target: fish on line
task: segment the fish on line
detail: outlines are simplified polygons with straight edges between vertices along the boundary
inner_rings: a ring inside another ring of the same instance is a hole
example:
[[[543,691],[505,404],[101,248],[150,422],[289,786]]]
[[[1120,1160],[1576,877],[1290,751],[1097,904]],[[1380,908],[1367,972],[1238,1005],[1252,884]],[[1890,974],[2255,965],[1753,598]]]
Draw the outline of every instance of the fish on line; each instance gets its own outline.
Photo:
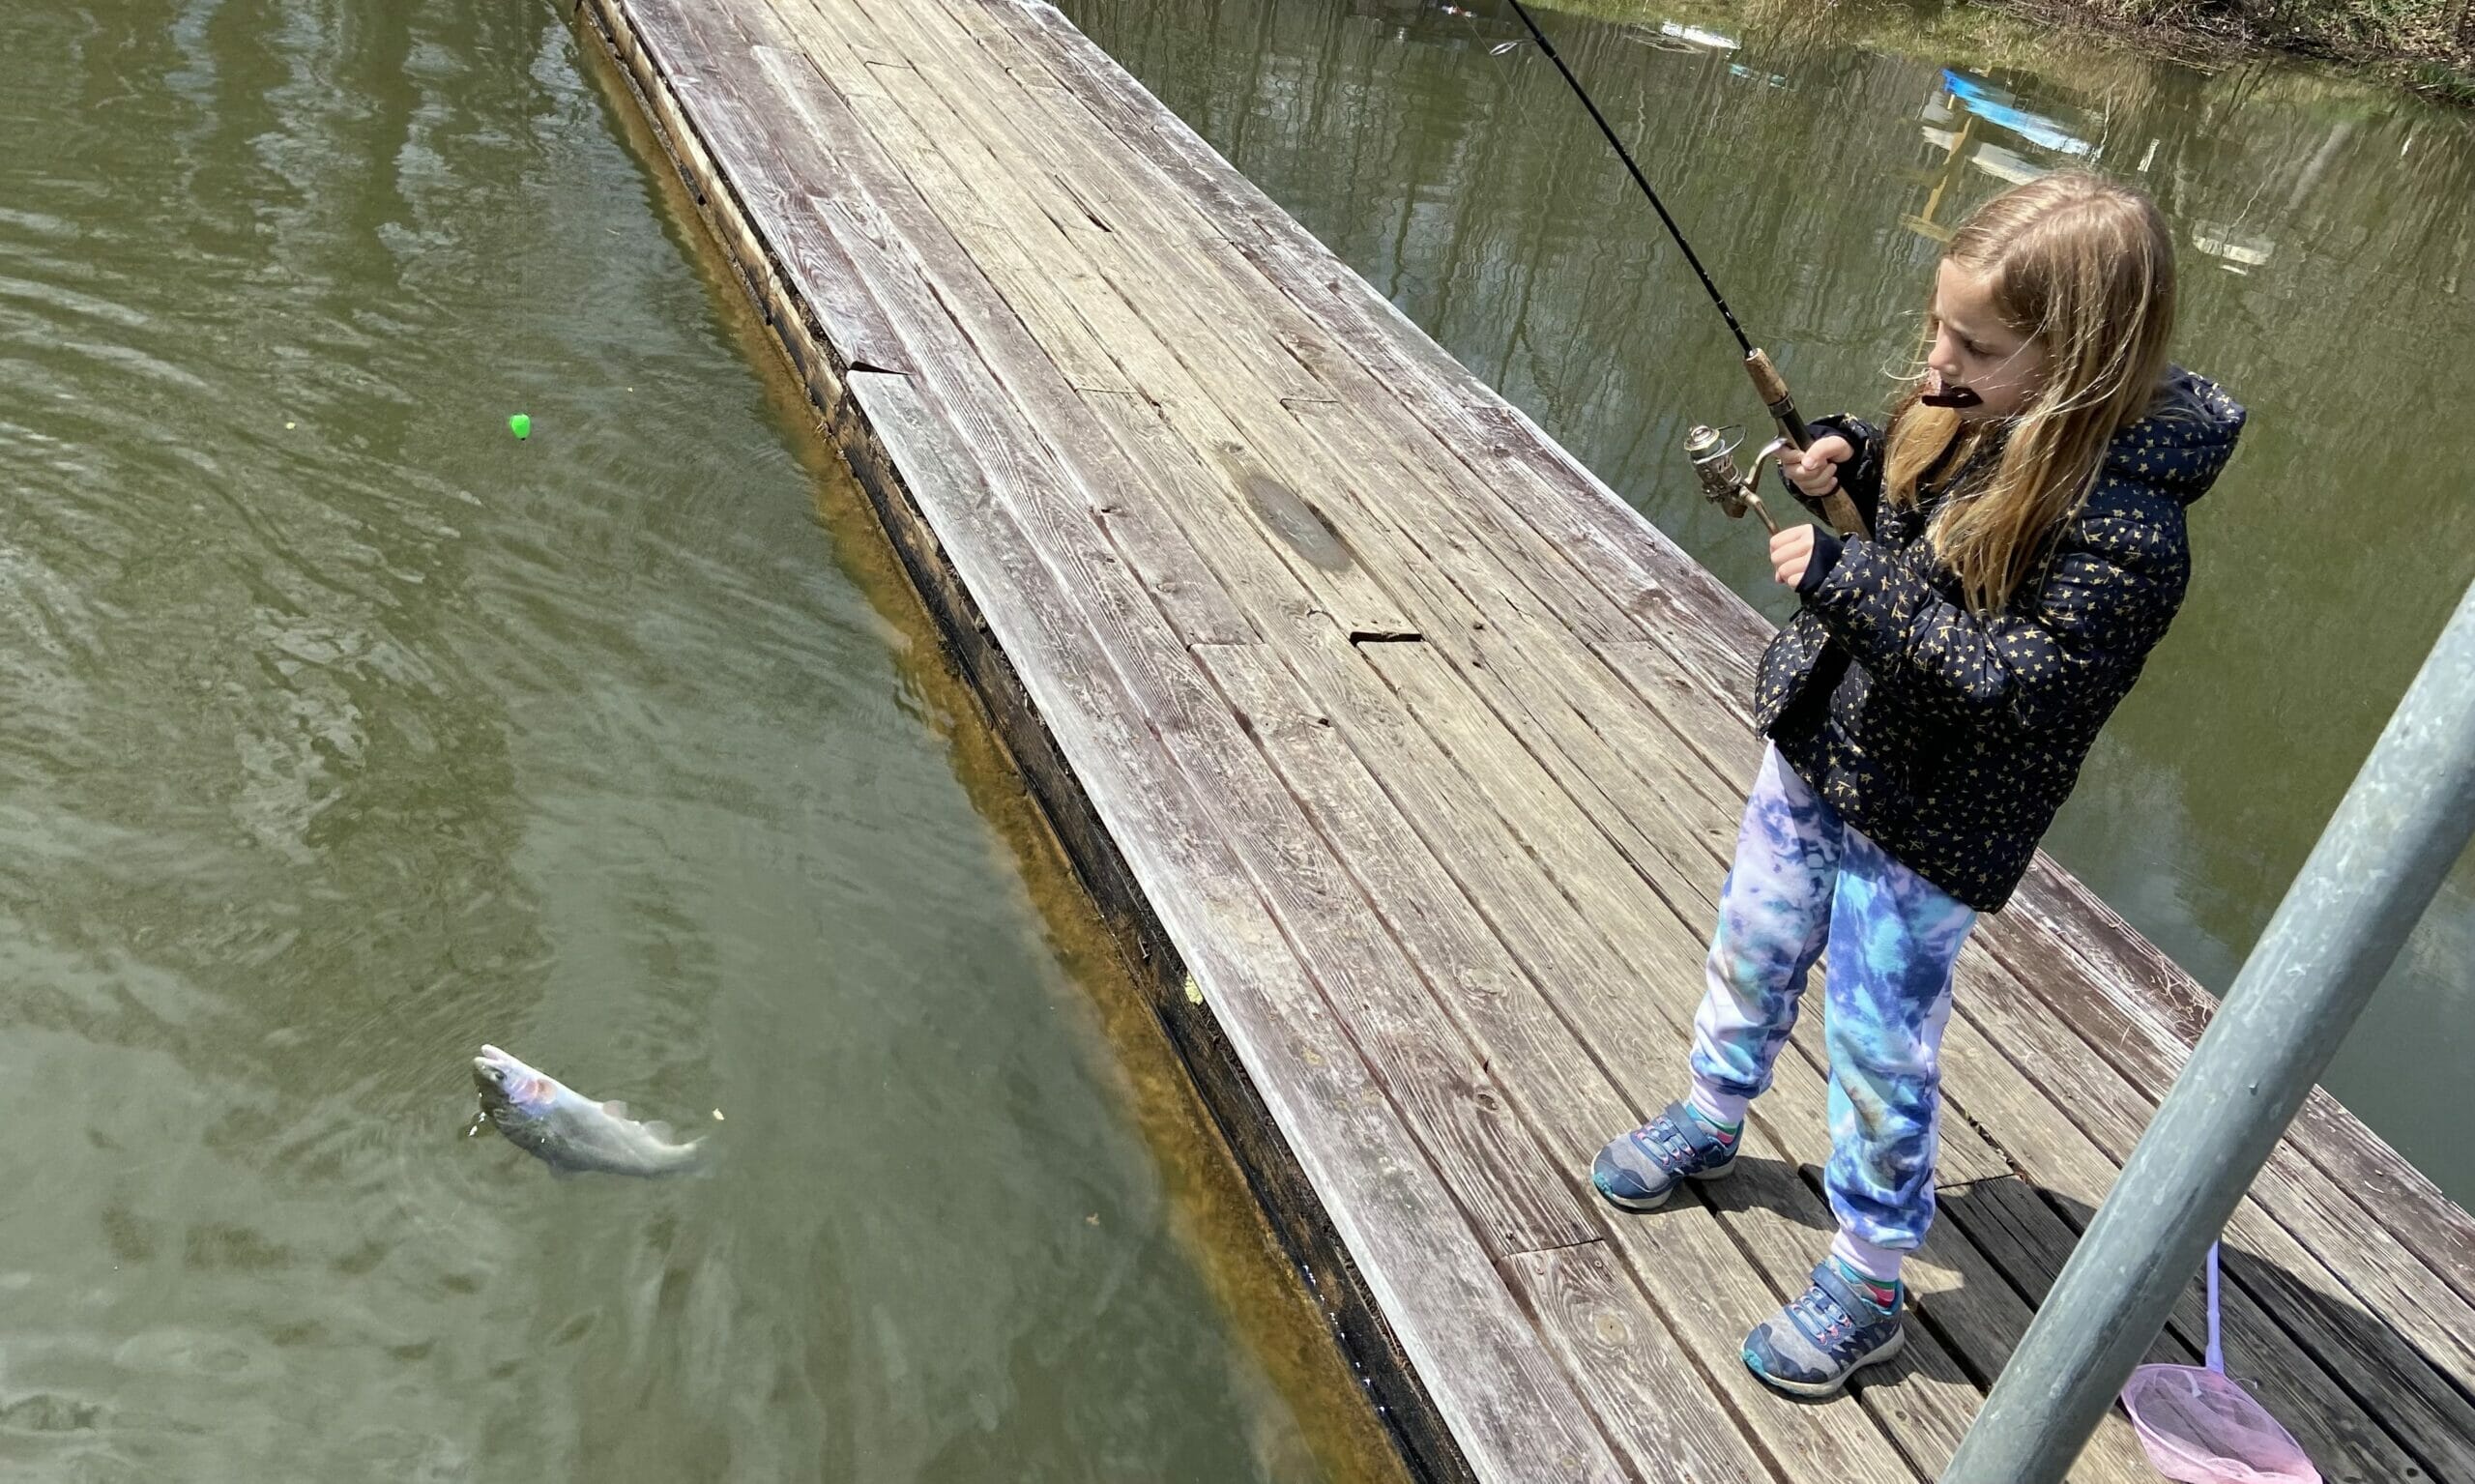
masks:
[[[667,1122],[632,1120],[623,1102],[591,1100],[501,1049],[485,1044],[472,1062],[483,1117],[507,1138],[563,1175],[587,1171],[643,1177],[688,1173],[704,1165],[703,1138],[681,1142]]]

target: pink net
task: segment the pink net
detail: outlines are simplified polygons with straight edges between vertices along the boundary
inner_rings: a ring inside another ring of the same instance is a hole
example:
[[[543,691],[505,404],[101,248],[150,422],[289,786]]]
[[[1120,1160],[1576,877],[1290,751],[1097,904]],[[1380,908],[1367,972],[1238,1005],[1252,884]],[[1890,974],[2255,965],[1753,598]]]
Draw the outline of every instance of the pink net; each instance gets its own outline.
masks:
[[[2207,1261],[2208,1323],[2207,1368],[2161,1364],[2136,1367],[2120,1398],[2151,1461],[2162,1474],[2182,1484],[2322,1484],[2321,1476],[2292,1437],[2243,1388],[2225,1375],[2219,1322],[2219,1253],[2212,1245]]]
[[[2189,1484],[2321,1484],[2321,1477],[2290,1435],[2236,1382],[2218,1373],[2197,1367],[2159,1364],[2137,1367],[2120,1397],[2153,1465],[2168,1478]]]

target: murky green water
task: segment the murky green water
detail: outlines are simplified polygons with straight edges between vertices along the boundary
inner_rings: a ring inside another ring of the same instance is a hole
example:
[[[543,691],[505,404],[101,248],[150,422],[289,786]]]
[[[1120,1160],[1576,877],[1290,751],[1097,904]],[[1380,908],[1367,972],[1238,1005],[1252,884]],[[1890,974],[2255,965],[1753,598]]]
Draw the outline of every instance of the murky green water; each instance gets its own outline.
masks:
[[[1681,220],[1740,316],[1780,361],[1807,412],[1882,405],[1887,368],[1908,357],[1940,233],[2007,182],[2066,163],[2085,163],[2150,189],[2176,226],[2185,286],[2181,360],[2223,380],[2255,414],[2241,455],[2194,518],[2198,575],[2178,626],[2106,735],[2049,845],[2060,859],[2214,989],[2227,986],[2475,567],[2475,440],[2464,410],[2475,310],[2475,116],[2280,67],[2204,74],[1966,9],[1570,0],[1542,18]],[[1687,424],[1759,420],[1724,326],[1579,104],[1500,0],[1065,0],[1065,11],[1341,256],[1774,619],[1792,603],[1769,579],[1760,532],[1703,506],[1676,450]],[[2462,1202],[2475,1203],[2464,1073],[2475,1053],[2475,871],[2463,862],[2327,1079],[2333,1090]]]
[[[744,315],[554,6],[518,0],[0,0],[0,1475],[11,1479],[1261,1480],[1332,1477],[1364,1429],[1331,1360],[1091,936],[933,655],[848,487],[835,483]],[[717,1141],[718,1173],[694,1181],[557,1180],[502,1140],[460,1138],[474,1104],[467,1060],[483,1039]]]
[[[1299,1479],[1380,1471],[1347,1387],[986,743],[737,298],[554,6],[468,0],[0,0],[0,1472],[13,1478]],[[1918,230],[2073,144],[2157,189],[2192,244],[2189,353],[2257,409],[2248,451],[2198,518],[2203,568],[2189,613],[2101,751],[2054,843],[2066,860],[2213,983],[2227,980],[2475,562],[2458,363],[2475,321],[2466,121],[2278,72],[2208,78],[2089,53],[2061,58],[2031,36],[1920,12],[1692,15],[1707,38],[1553,17],[1811,407],[1877,402],[1934,252]],[[1367,0],[1076,0],[1071,11],[1309,224],[1729,578],[1776,613],[1752,535],[1697,509],[1670,451],[1686,421],[1749,413],[1719,329],[1555,81],[1495,17]],[[2463,871],[2335,1075],[2341,1091],[2462,1196],[2475,1187],[2453,1074],[2475,1054],[2475,892]],[[719,1171],[697,1182],[556,1181],[502,1142],[462,1139],[470,1051],[484,1038],[718,1141]],[[2032,132],[1958,117],[1937,68],[1998,79]]]

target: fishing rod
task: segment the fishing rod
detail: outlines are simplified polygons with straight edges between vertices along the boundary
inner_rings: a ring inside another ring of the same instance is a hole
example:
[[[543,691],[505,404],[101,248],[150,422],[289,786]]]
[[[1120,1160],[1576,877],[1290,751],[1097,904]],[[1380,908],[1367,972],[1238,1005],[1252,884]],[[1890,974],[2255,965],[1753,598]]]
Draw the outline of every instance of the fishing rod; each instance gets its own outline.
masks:
[[[1784,380],[1764,351],[1755,346],[1676,222],[1631,154],[1522,0],[1506,0],[1539,47],[1561,74],[1654,209],[1746,356],[1742,364],[1782,436],[1757,453],[1750,472],[1739,476],[1733,457],[1735,444],[1726,440],[1721,431],[1698,424],[1687,435],[1686,451],[1704,494],[1732,517],[1740,517],[1751,508],[1774,536],[1779,528],[1761,500],[1758,487],[1762,462],[1791,447],[1800,451],[1810,447],[1811,436]],[[1836,489],[1817,501],[1798,492],[1798,497],[1843,536],[1865,534],[1864,524],[1845,492]]]

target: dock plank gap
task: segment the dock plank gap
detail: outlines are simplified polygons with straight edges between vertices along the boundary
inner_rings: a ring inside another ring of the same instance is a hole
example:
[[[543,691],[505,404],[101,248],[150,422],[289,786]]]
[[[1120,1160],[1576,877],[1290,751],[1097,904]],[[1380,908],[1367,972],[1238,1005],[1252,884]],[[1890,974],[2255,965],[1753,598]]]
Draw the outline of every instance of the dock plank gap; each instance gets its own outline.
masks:
[[[1140,976],[1280,1235],[1375,1393],[1411,1471],[1430,1480],[1913,1484],[1936,1477],[2206,1021],[2208,997],[2050,859],[1965,954],[1946,1048],[1940,1220],[1909,1270],[1916,1300],[1907,1353],[1819,1407],[1769,1394],[1737,1362],[1744,1331],[1798,1290],[1826,1238],[1824,1054],[1810,1015],[1749,1126],[1739,1178],[1649,1218],[1613,1212],[1587,1187],[1595,1149],[1674,1096],[1715,899],[1760,745],[1746,715],[1747,676],[1770,626],[1387,303],[1048,5],[1034,0],[580,0],[585,35],[606,48],[856,474],[949,649]],[[2334,1101],[2315,1093],[2228,1229],[2225,1324],[2238,1367],[2334,1481],[2475,1480],[2475,1223]],[[2124,1484],[2155,1478],[2118,1413],[2091,1440],[2072,1477]],[[2205,1332],[2196,1294],[2158,1341],[2157,1358],[2192,1362]]]

